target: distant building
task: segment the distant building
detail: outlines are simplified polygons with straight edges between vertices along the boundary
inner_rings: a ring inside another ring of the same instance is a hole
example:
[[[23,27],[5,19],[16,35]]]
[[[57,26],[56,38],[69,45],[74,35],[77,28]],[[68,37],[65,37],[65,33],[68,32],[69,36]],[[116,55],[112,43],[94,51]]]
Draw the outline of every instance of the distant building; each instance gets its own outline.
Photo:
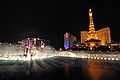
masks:
[[[66,32],[64,35],[64,49],[70,49],[73,45],[74,42],[77,41],[77,37],[71,34]]]
[[[70,37],[70,49],[72,46],[73,48],[74,42],[77,42],[77,37],[71,34]]]
[[[101,41],[101,45],[105,45],[112,42],[111,41],[110,28],[108,27],[104,28],[103,28],[97,31],[98,40],[99,38]]]
[[[102,41],[99,43],[102,45],[106,45],[110,43],[111,43],[111,37],[110,28],[109,27],[105,27],[105,28],[100,29],[96,31],[98,39]],[[87,31],[81,31],[80,33],[80,37],[81,43],[85,43],[85,40],[87,40]]]
[[[86,44],[87,46],[93,48],[91,47],[96,47],[100,45],[106,45],[112,42],[111,41],[110,28],[109,27],[103,28],[99,30],[96,31],[94,25],[94,23],[91,9],[89,9],[89,30],[87,31],[82,31],[80,32],[81,42],[82,44]]]
[[[95,26],[94,27],[93,14],[91,9],[89,9],[89,30],[87,31],[87,33],[81,34],[82,37],[82,39],[86,38],[84,42],[86,44],[86,46],[90,47],[91,51],[93,47],[97,47],[100,44],[100,40],[98,39],[97,33],[96,33]],[[87,37],[87,38],[86,37]]]
[[[80,36],[81,40],[80,38],[81,42],[81,43],[85,43],[85,40],[87,40],[87,31],[82,31],[80,32]]]
[[[64,47],[65,49],[69,49],[70,47],[70,34],[66,32],[64,35]]]

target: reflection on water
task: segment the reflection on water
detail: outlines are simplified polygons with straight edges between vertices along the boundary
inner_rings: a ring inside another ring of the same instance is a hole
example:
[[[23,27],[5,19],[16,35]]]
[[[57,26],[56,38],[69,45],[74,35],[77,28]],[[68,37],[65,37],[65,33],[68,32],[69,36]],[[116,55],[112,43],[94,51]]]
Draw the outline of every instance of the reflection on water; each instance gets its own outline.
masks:
[[[73,79],[71,80],[81,80],[79,79],[86,80],[120,80],[119,74],[120,72],[120,68],[119,70],[120,65],[119,63],[111,62],[113,61],[109,62],[102,61],[96,60],[81,60],[80,63],[76,64],[72,64],[73,65],[68,64],[64,64],[64,70],[67,76],[71,77],[70,78],[72,77]],[[74,67],[72,66],[74,65]]]
[[[112,67],[111,66],[107,66],[106,64],[106,66],[103,64],[104,62],[93,60],[89,60],[85,66],[86,69],[84,70],[87,70],[88,74],[91,78],[93,80],[102,80],[102,78],[103,78],[106,73],[107,75],[105,76],[111,76],[112,72]]]
[[[120,80],[116,78],[120,78],[119,76],[120,70],[120,64],[118,63],[119,64],[112,62],[109,63],[107,62],[95,60],[87,60],[67,58],[57,58],[55,59],[49,59],[41,61],[32,61],[31,66],[31,68],[28,68],[28,63],[24,62],[17,62],[19,61],[13,62],[9,62],[9,60],[6,64],[6,62],[0,64],[0,80],[32,80],[64,80]],[[28,74],[26,74],[26,70],[27,71],[30,70],[30,73]],[[47,69],[44,67],[46,64]],[[36,66],[37,64],[37,68]],[[44,65],[43,64],[44,62]],[[44,69],[46,70],[43,70]]]
[[[66,76],[70,76],[70,65],[67,63],[65,63],[64,66],[64,71]]]

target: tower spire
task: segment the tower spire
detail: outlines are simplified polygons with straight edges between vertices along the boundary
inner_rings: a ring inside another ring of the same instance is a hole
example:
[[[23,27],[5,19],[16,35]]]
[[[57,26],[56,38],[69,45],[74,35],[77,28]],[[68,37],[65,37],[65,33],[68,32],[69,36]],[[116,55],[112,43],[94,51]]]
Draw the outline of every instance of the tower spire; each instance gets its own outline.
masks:
[[[89,31],[94,32],[95,31],[94,24],[93,20],[92,11],[93,10],[89,9]]]
[[[93,16],[92,17],[93,14],[91,9],[89,9],[89,28],[88,35],[88,39],[97,39],[97,37],[94,25]]]

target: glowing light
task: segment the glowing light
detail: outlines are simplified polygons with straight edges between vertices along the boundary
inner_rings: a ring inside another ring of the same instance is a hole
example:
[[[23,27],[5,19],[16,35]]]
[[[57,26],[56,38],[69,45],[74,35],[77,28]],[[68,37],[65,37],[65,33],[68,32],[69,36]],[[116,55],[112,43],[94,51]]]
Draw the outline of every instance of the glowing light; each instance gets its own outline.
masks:
[[[111,58],[108,58],[108,60],[111,60]]]
[[[115,60],[113,57],[112,60]]]
[[[99,57],[96,58],[99,59]]]
[[[93,57],[90,58],[93,59]]]
[[[117,58],[115,58],[115,60],[120,60]]]
[[[82,58],[85,58],[85,56],[82,56]]]
[[[103,59],[103,57],[100,58]]]
[[[96,57],[93,58],[96,59]]]
[[[64,40],[64,47],[65,49],[69,49],[70,43],[69,45],[69,40]]]
[[[69,37],[69,33],[66,32],[64,35],[64,38],[68,39]]]
[[[34,41],[36,41],[36,38],[34,38]]]
[[[107,60],[106,56],[104,59],[105,60]]]
[[[91,12],[91,9],[88,10]]]

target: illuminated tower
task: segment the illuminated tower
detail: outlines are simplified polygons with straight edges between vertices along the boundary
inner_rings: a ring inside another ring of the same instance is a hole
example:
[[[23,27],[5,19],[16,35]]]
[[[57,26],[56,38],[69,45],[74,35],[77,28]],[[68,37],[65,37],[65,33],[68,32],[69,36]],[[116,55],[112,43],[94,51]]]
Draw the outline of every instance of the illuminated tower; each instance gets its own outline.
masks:
[[[92,12],[90,8],[89,11],[89,30],[87,34],[87,40],[85,41],[90,48],[98,46],[97,45],[99,41],[100,43],[100,40],[98,40],[97,34],[95,30],[93,19]]]
[[[88,41],[90,39],[98,39],[97,36],[94,26],[93,17],[92,16],[92,12],[90,8],[89,11],[89,25],[88,38],[87,37]]]

